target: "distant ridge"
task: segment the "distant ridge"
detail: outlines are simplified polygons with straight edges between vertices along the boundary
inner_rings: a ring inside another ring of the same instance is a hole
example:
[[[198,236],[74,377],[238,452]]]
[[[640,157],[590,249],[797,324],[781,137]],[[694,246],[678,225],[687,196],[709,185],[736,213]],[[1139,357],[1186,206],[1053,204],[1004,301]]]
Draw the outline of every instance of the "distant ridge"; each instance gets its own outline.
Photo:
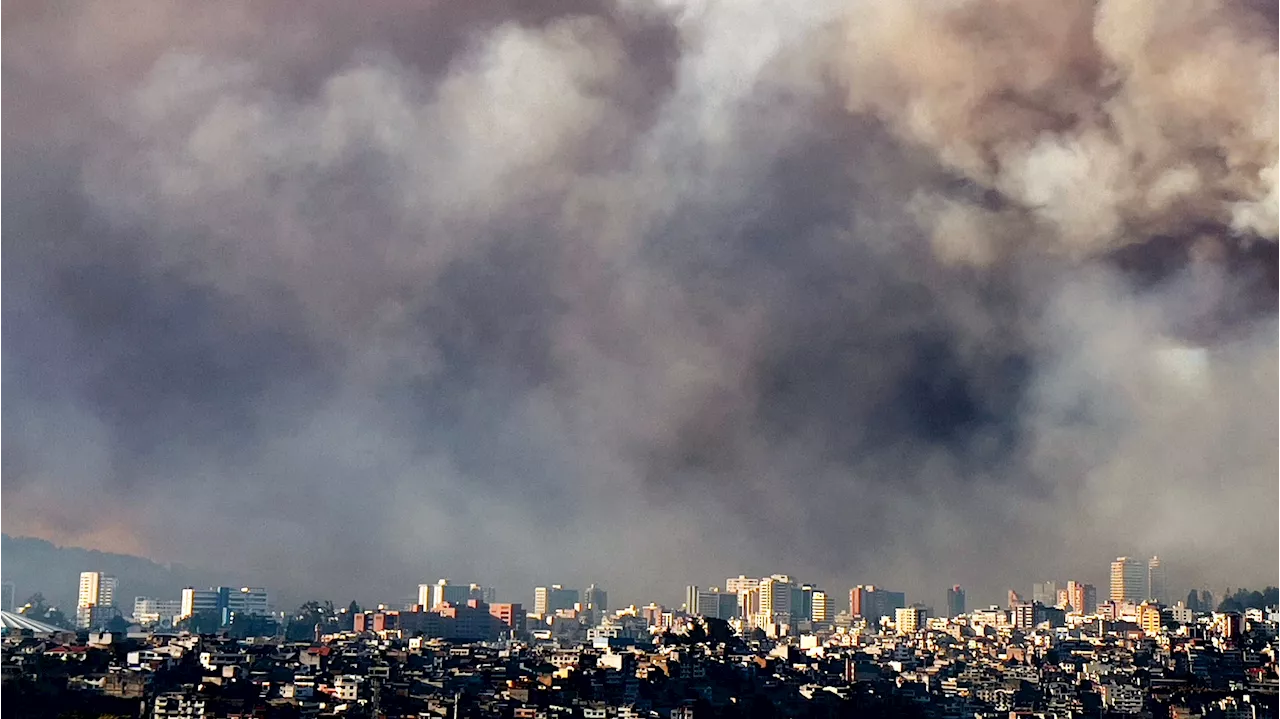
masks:
[[[126,612],[131,611],[134,596],[154,596],[178,599],[182,587],[217,584],[222,579],[217,573],[204,571],[177,564],[164,565],[143,557],[75,547],[61,547],[43,539],[0,534],[0,578],[15,585],[15,601],[19,607],[32,594],[40,591],[49,602],[68,612],[75,606],[79,576],[81,571],[102,571],[118,577],[117,606]]]

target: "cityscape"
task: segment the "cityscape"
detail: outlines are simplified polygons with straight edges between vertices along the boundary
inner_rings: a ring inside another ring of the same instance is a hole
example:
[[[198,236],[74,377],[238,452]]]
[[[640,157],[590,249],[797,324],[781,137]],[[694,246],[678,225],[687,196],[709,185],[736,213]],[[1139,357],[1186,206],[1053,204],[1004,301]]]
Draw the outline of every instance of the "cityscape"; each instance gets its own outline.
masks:
[[[1280,719],[1280,2],[1235,0],[4,0],[0,281],[0,719]]]
[[[98,571],[81,572],[74,614],[43,604],[39,595],[13,608],[14,586],[5,583],[4,700],[30,706],[20,717],[76,710],[109,714],[137,711],[148,717],[350,716],[355,717],[599,717],[810,716],[999,717],[1266,717],[1280,709],[1276,651],[1280,617],[1277,588],[1170,595],[1161,558],[1116,557],[1104,590],[1077,580],[1034,582],[1028,595],[1010,589],[1006,606],[969,607],[961,585],[945,589],[945,603],[909,602],[905,593],[870,584],[833,592],[783,574],[729,577],[717,586],[687,586],[681,606],[610,604],[608,590],[594,584],[581,589],[552,584],[532,588],[532,604],[499,601],[494,588],[444,579],[420,584],[411,604],[365,607],[314,601],[282,611],[264,587],[182,587],[179,596],[124,599],[117,578]]]

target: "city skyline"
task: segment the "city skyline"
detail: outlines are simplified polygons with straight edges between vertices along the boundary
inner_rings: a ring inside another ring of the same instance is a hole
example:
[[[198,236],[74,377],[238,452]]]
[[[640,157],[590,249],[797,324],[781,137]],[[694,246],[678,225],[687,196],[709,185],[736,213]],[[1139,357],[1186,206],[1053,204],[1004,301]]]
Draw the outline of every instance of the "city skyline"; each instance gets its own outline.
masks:
[[[520,604],[492,603],[472,595],[463,603],[366,608],[311,602],[292,613],[267,616],[245,605],[218,618],[214,607],[192,612],[169,625],[155,600],[137,602],[150,619],[133,628],[120,618],[76,632],[51,615],[3,615],[7,701],[17,700],[40,716],[95,714],[155,717],[329,714],[352,716],[419,716],[425,713],[532,719],[542,713],[598,719],[737,717],[893,716],[898,717],[1041,715],[1258,717],[1274,715],[1278,703],[1275,640],[1280,622],[1277,588],[1235,594],[1222,612],[1195,606],[1103,602],[1096,612],[1078,612],[1025,601],[942,616],[919,604],[904,605],[900,594],[866,585],[854,588],[850,601],[877,609],[876,616],[845,612],[827,622],[807,615],[824,607],[824,593],[787,575],[730,577],[726,583],[760,610],[754,615],[728,618],[648,604],[604,612],[606,590],[593,584],[574,607],[526,616]],[[1130,592],[1138,577],[1120,556],[1117,589]],[[260,596],[259,590],[216,587],[210,599]],[[719,592],[687,587],[691,602],[705,599],[720,614]],[[485,588],[438,579],[427,594]],[[554,584],[540,588],[540,601],[554,603],[571,590]],[[1035,591],[1044,599],[1056,583],[1041,581]],[[961,587],[951,587],[949,601],[957,603]]]
[[[778,599],[761,599],[759,589],[779,580],[791,589],[780,611],[791,613],[798,593],[803,590],[807,602],[804,616],[811,617],[818,598],[830,617],[845,611],[857,617],[855,593],[869,592],[858,595],[887,616],[897,607],[922,606],[936,612],[956,606],[978,609],[993,606],[1011,606],[1015,591],[1021,602],[1055,606],[1065,605],[1089,611],[1108,598],[1135,604],[1148,600],[1170,606],[1182,601],[1186,591],[1209,590],[1204,584],[1154,593],[1149,583],[1132,595],[1124,595],[1123,582],[1117,590],[1117,566],[1133,559],[1122,556],[1109,563],[1111,581],[1099,590],[1095,584],[1074,579],[1031,583],[1029,592],[1018,586],[1007,588],[1008,601],[973,601],[973,588],[956,585],[943,588],[938,598],[932,592],[908,593],[894,590],[892,585],[859,584],[846,592],[841,586],[798,579],[784,573],[756,577],[742,574],[709,584],[684,586],[680,601],[673,601],[671,589],[653,588],[649,593],[614,606],[636,606],[656,602],[671,608],[696,607],[702,602],[713,602],[709,592],[733,598],[734,612],[766,612]],[[443,603],[464,604],[469,600],[515,602],[540,615],[576,606],[609,608],[608,586],[595,581],[580,587],[558,583],[547,583],[506,592],[476,583],[456,583],[447,578],[418,583],[413,599],[365,594],[349,598],[365,606],[408,607],[414,605],[429,609]],[[79,575],[77,611],[97,603],[97,581],[105,582],[105,605],[120,611],[141,601],[178,602],[185,617],[192,614],[197,603],[206,609],[254,607],[252,613],[265,612],[268,605],[266,588],[241,586],[181,589],[181,597],[122,595],[112,606],[119,579],[88,569]],[[271,593],[273,611],[287,611],[288,605],[302,603],[304,599],[275,587]],[[1162,559],[1141,560],[1143,581],[1148,583],[1156,567],[1165,567]],[[232,596],[254,591],[258,596],[251,600],[227,598],[228,591]],[[327,595],[307,597],[341,603],[349,600]],[[747,590],[756,590],[756,600],[743,599]],[[888,594],[890,603],[880,607],[885,600],[873,598]],[[1231,584],[1212,589],[1230,593]]]
[[[1280,2],[1255,0],[548,0],[8,0],[3,11],[0,314],[0,634],[4,703],[35,717],[435,717],[515,719],[922,719],[1122,716],[1255,719],[1280,709]]]

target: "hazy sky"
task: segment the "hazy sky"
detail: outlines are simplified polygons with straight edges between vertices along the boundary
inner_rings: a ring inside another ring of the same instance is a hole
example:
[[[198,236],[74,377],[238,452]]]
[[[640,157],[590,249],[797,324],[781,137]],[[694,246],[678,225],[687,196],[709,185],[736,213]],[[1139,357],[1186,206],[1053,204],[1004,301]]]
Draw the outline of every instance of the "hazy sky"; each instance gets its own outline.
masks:
[[[934,606],[958,582],[976,605],[1047,578],[1103,581],[1116,554],[1162,555],[1173,587],[1275,584],[1277,561],[1277,27],[1275,3],[1198,0],[862,1],[557,0],[548,2],[10,1],[3,15],[3,526],[7,533],[242,572],[288,597],[399,599],[439,576],[498,585],[500,596],[530,601],[533,584],[606,585],[613,601],[679,601],[683,584],[720,584],[727,575],[787,572],[842,594],[854,583],[888,584]]]

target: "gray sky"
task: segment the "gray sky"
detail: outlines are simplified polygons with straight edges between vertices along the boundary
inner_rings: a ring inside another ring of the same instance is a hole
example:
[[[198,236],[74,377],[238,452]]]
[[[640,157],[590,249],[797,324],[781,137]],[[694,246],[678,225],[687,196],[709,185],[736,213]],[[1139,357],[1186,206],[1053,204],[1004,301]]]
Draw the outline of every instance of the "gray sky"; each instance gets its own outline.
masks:
[[[397,599],[439,576],[498,585],[501,596],[529,601],[534,583],[606,585],[613,601],[678,601],[683,584],[782,571],[842,593],[853,583],[889,584],[935,606],[957,582],[977,605],[1046,577],[1102,582],[1114,555],[1160,553],[1174,587],[1275,584],[1277,563],[1276,8],[1260,3],[1135,0],[1000,2],[592,2],[40,2],[17,0],[4,7],[4,531],[200,566],[236,569],[290,597]]]

